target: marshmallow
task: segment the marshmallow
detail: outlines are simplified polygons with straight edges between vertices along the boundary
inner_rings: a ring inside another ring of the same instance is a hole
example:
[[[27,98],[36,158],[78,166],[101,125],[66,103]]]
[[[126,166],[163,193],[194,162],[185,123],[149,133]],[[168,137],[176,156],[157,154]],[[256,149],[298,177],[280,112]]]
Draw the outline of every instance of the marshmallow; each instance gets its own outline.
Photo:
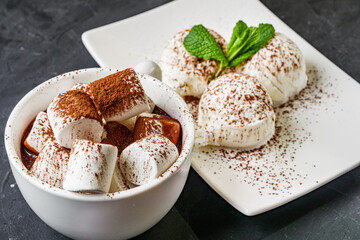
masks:
[[[273,136],[275,129],[275,114],[270,97],[268,93],[258,80],[247,75],[236,73],[229,73],[222,76],[211,82],[201,98],[199,104],[198,125],[200,130],[197,135],[196,144],[201,145],[211,145],[235,148],[246,150],[257,148],[264,144]]]
[[[123,125],[117,122],[110,122],[105,125],[105,128],[106,136],[102,141],[102,143],[106,144],[110,144],[117,147],[118,149],[118,155],[120,155],[123,150],[124,149],[130,144],[133,142],[133,137],[131,131]]]
[[[142,185],[156,178],[166,171],[176,160],[178,157],[178,151],[175,145],[167,138],[158,134],[150,135],[129,145],[128,147],[124,149],[120,156],[120,168],[126,180],[136,185]]]
[[[135,130],[134,129],[137,118],[137,115],[126,120],[120,122],[121,124],[125,126],[131,131]],[[149,104],[149,110],[144,112],[145,113],[152,113],[154,111],[155,107],[155,103],[147,96],[148,106]]]
[[[272,99],[274,106],[278,106],[288,101],[288,99],[300,92],[307,85],[306,64],[302,52],[294,42],[283,34],[276,33],[266,46],[261,49],[255,54],[242,66],[237,67],[236,71],[244,73],[257,78],[269,93]]]
[[[114,121],[118,121],[120,122],[135,116],[150,109],[148,97],[146,96],[139,79],[136,73],[133,69],[129,68],[98,80],[91,83],[89,85],[95,101],[106,121],[107,122]]]
[[[145,111],[147,113],[152,113],[154,111],[155,105],[155,104],[150,97],[147,96],[147,101],[149,106],[149,110]]]
[[[39,154],[29,172],[34,176],[47,183],[53,186],[61,188],[63,187],[63,180],[64,176],[67,171],[68,167],[68,163],[70,155],[70,150],[62,147],[57,143],[53,141],[47,141],[42,149]]]
[[[90,88],[89,84],[82,83],[78,83],[74,85],[70,90],[76,90],[87,94],[92,98],[93,98]]]
[[[137,116],[133,116],[135,117],[132,117],[126,120],[119,122],[126,127],[132,132],[134,129],[137,118]]]
[[[143,113],[138,116],[135,126],[133,134],[134,136],[134,140],[138,140],[149,135],[154,134],[160,134],[166,137],[176,145],[179,139],[181,128],[180,123],[176,120],[170,117],[162,115],[156,114]]]
[[[183,44],[184,39],[190,31],[189,29],[180,32],[173,37],[169,42],[162,54],[160,62],[160,66],[162,71],[162,81],[172,87],[180,96],[193,96],[200,97],[205,90],[209,82],[211,81],[218,70],[220,65],[218,61],[214,60],[206,60],[192,55],[188,53]],[[224,51],[226,51],[225,39],[213,30],[208,29],[209,32]]]
[[[119,158],[118,159],[115,166],[114,172],[111,183],[109,191],[111,193],[128,190],[129,189],[136,187],[137,186],[127,181],[121,171],[120,165]]]
[[[108,193],[114,171],[118,151],[117,148],[111,145],[97,143],[82,139],[76,139],[73,144],[70,155],[68,170],[65,176],[63,186],[65,190],[81,192],[104,193]]]
[[[99,107],[96,103],[94,96],[91,91],[90,88],[89,84],[82,83],[78,83],[74,85],[70,90],[76,90],[82,92],[86,94],[90,97],[94,104],[97,110],[103,124],[104,126],[106,123],[106,122],[101,113],[99,109]]]
[[[53,131],[50,125],[50,123],[47,114],[44,112],[40,112],[37,116],[34,122],[31,130],[24,143],[25,146],[31,151],[37,154],[41,151],[43,147],[48,140],[55,141],[55,139]]]
[[[101,141],[104,128],[103,125],[102,118],[99,114],[97,109],[89,95],[78,90],[70,90],[66,92],[59,94],[50,104],[47,110],[49,120],[55,136],[60,145],[70,149],[74,140],[75,139],[85,139],[97,142]]]

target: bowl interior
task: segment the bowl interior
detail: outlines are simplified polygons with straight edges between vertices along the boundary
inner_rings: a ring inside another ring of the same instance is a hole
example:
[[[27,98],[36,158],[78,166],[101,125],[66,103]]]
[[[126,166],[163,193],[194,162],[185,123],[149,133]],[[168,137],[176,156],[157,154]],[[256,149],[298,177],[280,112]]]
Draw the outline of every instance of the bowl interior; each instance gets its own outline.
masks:
[[[104,200],[122,198],[141,193],[155,186],[166,179],[179,170],[185,161],[190,161],[189,157],[192,149],[194,137],[194,126],[192,117],[188,110],[184,101],[171,89],[163,83],[147,75],[138,74],[146,93],[156,104],[171,116],[179,121],[182,127],[182,150],[178,159],[162,176],[146,184],[126,191],[115,193],[109,199],[108,195],[92,195],[69,192],[58,188],[52,187],[29,175],[27,170],[22,163],[20,152],[21,139],[24,132],[29,123],[34,119],[39,112],[45,110],[55,96],[60,93],[68,90],[74,85],[78,83],[89,83],[98,79],[119,71],[118,69],[100,68],[93,68],[89,69],[77,70],[57,76],[41,84],[26,95],[21,100],[16,106],[9,117],[5,131],[5,143],[6,149],[10,162],[21,175],[38,187],[62,196],[84,200]]]

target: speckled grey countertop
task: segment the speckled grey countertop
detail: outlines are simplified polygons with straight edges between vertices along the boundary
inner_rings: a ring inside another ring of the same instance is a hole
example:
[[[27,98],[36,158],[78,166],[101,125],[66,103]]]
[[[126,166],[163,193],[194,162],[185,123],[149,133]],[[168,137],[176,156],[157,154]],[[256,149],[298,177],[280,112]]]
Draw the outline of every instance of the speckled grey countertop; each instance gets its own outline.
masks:
[[[9,0],[1,0],[0,5],[0,126],[2,137],[8,116],[15,105],[27,92],[40,83],[56,75],[76,69],[97,66],[81,42],[80,35],[86,30],[126,18],[164,4],[168,0],[134,1],[129,0],[111,1],[57,1],[35,0],[31,1]],[[218,195],[192,170],[182,194],[173,208],[159,224],[136,238],[141,239],[297,239],[360,239],[360,167],[332,182],[297,200],[269,212],[253,217],[247,217],[237,211]],[[322,53],[356,80],[360,82],[360,0],[308,0],[304,1],[264,0],[262,2],[286,23]],[[4,146],[3,136],[0,140],[1,153],[0,168],[0,239],[68,239],[50,228],[35,215],[26,203],[16,185],[9,165]]]

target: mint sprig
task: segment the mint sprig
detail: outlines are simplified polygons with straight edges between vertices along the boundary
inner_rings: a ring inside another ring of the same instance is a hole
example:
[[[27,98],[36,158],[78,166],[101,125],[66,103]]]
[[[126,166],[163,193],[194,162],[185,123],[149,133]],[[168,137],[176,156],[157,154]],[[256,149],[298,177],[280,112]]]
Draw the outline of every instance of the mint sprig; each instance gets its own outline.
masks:
[[[227,51],[227,57],[229,61],[229,66],[236,66],[249,58],[263,47],[265,46],[268,41],[272,38],[275,33],[275,30],[272,25],[268,24],[259,24],[259,27],[248,27],[244,32],[250,31],[249,37],[242,42],[243,46],[236,48],[236,46],[229,44]],[[230,55],[231,51],[234,47],[237,49],[237,53],[235,56],[234,54]],[[239,21],[238,24],[243,21]],[[235,26],[234,32],[236,28]],[[237,33],[240,34],[242,33]]]
[[[185,48],[190,54],[207,60],[212,59],[216,60],[220,62],[220,66],[218,71],[214,77],[218,77],[226,68],[235,67],[249,58],[266,45],[269,40],[275,35],[275,28],[270,24],[261,24],[257,27],[249,27],[242,21],[238,21],[233,30],[232,36],[225,55],[219,45],[203,25],[197,25],[193,27],[185,38],[183,43]]]
[[[228,65],[228,62],[220,46],[208,31],[203,25],[196,25],[192,27],[189,33],[184,39],[183,43],[187,51],[192,55],[208,60],[213,59],[218,61],[222,64]]]

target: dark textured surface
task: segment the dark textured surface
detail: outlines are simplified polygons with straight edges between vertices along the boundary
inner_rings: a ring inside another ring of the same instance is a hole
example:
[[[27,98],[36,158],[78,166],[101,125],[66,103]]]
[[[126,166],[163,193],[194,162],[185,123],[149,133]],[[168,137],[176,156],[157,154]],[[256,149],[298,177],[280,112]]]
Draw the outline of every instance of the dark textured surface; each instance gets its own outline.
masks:
[[[120,1],[37,1],[1,0],[0,5],[0,116],[0,128],[2,137],[7,118],[15,104],[29,91],[35,86],[55,75],[75,69],[98,66],[81,43],[80,35],[86,30],[132,16],[163,4],[167,0],[137,1],[126,0]],[[136,238],[139,239],[287,239],[360,239],[360,169],[357,168],[323,187],[305,196],[275,210],[253,217],[247,217],[237,211],[219,196],[192,170],[184,190],[175,206],[163,220],[153,228]],[[360,4],[359,0],[309,0],[303,1],[265,0],[262,2],[286,23],[338,66],[358,81],[360,80]],[[0,168],[0,239],[67,239],[51,229],[36,216],[28,206],[19,191],[12,176],[4,147],[3,136],[0,140],[1,153]]]

